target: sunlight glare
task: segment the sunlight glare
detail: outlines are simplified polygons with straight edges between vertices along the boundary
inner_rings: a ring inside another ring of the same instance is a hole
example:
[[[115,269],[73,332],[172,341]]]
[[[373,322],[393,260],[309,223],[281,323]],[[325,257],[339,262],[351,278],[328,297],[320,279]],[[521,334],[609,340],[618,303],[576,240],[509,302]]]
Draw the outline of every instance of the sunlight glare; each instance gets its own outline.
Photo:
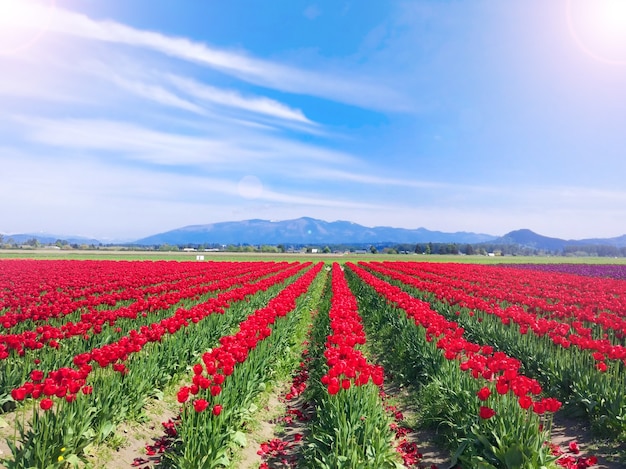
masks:
[[[615,64],[626,64],[626,0],[568,0],[567,9],[568,23],[572,36],[580,48],[587,54],[600,61]]]
[[[54,0],[0,0],[0,54],[13,54],[31,45],[39,39],[45,32],[49,25],[54,4]]]

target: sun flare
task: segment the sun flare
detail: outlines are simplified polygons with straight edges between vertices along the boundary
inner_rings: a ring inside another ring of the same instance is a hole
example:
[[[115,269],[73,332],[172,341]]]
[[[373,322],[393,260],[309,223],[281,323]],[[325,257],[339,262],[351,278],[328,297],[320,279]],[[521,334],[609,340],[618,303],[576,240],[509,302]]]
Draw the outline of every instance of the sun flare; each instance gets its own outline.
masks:
[[[14,53],[31,45],[35,42],[44,34],[48,27],[54,5],[54,0],[0,0],[0,54],[9,54]]]
[[[626,0],[568,0],[567,7],[567,15],[570,32],[581,50],[595,59],[604,62],[616,64],[626,64]]]

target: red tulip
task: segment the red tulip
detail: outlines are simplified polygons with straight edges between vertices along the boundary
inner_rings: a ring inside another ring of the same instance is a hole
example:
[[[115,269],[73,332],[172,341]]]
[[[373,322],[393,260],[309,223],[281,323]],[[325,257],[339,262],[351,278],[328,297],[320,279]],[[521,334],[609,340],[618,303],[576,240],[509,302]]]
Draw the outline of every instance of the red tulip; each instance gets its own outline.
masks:
[[[40,401],[40,408],[45,411],[49,410],[53,405],[53,401],[49,398],[45,398]]]
[[[491,393],[490,389],[487,387],[482,387],[477,393],[478,398],[482,401],[484,401],[488,399]]]
[[[480,408],[479,415],[481,419],[489,419],[493,417],[497,413],[492,408],[481,406]]]
[[[193,402],[194,410],[199,413],[199,412],[203,412],[208,406],[208,402],[206,400],[202,399],[198,399]]]
[[[530,408],[532,406],[533,402],[531,397],[527,395],[518,398],[518,402],[521,408],[526,409]]]

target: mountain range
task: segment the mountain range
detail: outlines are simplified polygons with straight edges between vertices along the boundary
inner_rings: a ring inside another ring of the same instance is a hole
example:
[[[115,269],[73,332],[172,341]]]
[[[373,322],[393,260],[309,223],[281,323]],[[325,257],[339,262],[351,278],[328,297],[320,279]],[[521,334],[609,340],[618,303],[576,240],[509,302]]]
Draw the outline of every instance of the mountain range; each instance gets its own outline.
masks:
[[[436,242],[478,243],[495,239],[492,235],[463,232],[448,233],[428,230],[424,228],[410,229],[387,227],[367,227],[347,221],[338,221],[330,222],[307,217],[282,221],[275,221],[256,219],[242,221],[188,226],[140,239],[135,242],[142,245],[171,244],[200,244],[204,243],[235,244],[266,244],[270,245],[285,244],[340,244],[395,243]]]
[[[36,239],[41,244],[53,244],[60,240],[61,240],[70,244],[85,244],[90,245],[92,244],[97,245],[102,243],[101,241],[93,238],[71,235],[57,235],[46,233],[39,233],[35,234],[31,233],[5,234],[1,233],[5,243],[25,244],[31,240]]]
[[[278,221],[256,219],[187,226],[142,238],[126,244],[143,246],[170,245],[230,244],[273,245],[283,244],[294,245],[331,245],[336,244],[358,245],[367,244],[440,243],[505,245],[512,244],[550,251],[560,251],[566,246],[605,245],[621,248],[626,246],[626,235],[612,238],[593,238],[577,240],[568,240],[543,236],[528,229],[522,229],[510,232],[500,237],[487,234],[468,232],[451,232],[433,231],[423,228],[411,229],[388,227],[368,227],[347,221],[336,221],[330,222],[307,217],[297,219]],[[95,239],[72,236],[67,237],[51,235],[23,234],[4,235],[5,243],[10,237],[16,244],[24,243],[34,238],[43,244],[51,244],[58,240],[79,244],[106,244]]]

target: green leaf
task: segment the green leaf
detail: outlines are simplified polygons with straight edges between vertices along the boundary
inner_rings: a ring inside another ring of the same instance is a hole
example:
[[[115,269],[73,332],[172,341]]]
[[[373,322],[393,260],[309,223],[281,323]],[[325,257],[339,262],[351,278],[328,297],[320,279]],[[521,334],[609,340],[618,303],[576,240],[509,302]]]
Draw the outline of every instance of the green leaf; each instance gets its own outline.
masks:
[[[481,457],[477,457],[476,459],[472,461],[472,467],[475,469],[498,469],[493,465],[486,461]]]
[[[228,457],[224,454],[223,454],[216,460],[215,460],[211,467],[227,467],[230,465],[230,461]]]
[[[80,460],[77,455],[73,454],[70,454],[65,458],[66,462],[70,464],[75,467],[79,467],[80,463],[81,463]]]
[[[459,458],[466,449],[470,441],[466,440],[460,444],[456,451],[452,458],[451,465],[451,467],[457,464]]]
[[[243,448],[247,446],[247,439],[244,433],[240,431],[236,431],[233,436],[232,439],[233,442]]]
[[[506,452],[504,457],[506,466],[509,468],[514,468],[521,467],[524,460],[524,456],[521,447],[518,445],[514,445],[509,448]]]
[[[114,430],[116,426],[115,425],[114,423],[109,421],[104,424],[100,429],[100,433],[99,437],[101,440],[105,440]]]

